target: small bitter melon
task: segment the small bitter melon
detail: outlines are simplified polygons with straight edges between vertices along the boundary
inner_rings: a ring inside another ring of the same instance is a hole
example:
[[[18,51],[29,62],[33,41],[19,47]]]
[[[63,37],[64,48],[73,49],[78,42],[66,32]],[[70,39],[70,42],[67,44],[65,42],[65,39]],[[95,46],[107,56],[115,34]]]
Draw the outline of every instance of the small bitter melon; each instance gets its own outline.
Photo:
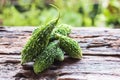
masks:
[[[71,26],[66,24],[61,24],[57,26],[56,26],[53,31],[50,37],[50,41],[52,42],[53,41],[58,39],[55,37],[55,33],[58,33],[62,35],[67,36],[71,33]],[[36,28],[33,32],[32,34],[33,34],[39,29]]]
[[[56,56],[55,60],[62,61],[64,60],[64,53],[59,46],[58,48],[57,46],[57,51],[56,52],[57,56]]]
[[[71,33],[71,26],[66,24],[61,24],[57,26],[53,31],[50,38],[50,41],[56,40],[55,33],[58,33],[62,35],[67,36]]]
[[[82,58],[82,51],[78,43],[74,40],[73,39],[66,36],[60,35],[61,34],[57,34],[55,35],[59,38],[60,44],[59,45],[62,50],[66,52],[66,54],[67,54],[71,57],[73,58],[80,59]]]
[[[41,53],[47,45],[48,45],[50,36],[57,23],[59,19],[60,15],[59,15],[57,19],[51,21],[47,24],[37,29],[31,37],[27,43],[24,47],[24,49],[22,51],[22,61],[21,62],[22,64],[30,61],[34,61],[32,60],[35,59],[37,55]]]
[[[41,72],[49,67],[50,67],[50,66],[54,61],[56,58],[57,57],[60,55],[61,57],[61,52],[63,55],[62,50],[60,50],[58,42],[53,42],[49,43],[49,44],[39,56],[38,54],[38,56],[35,60],[35,62],[33,68],[35,73],[37,74]],[[63,60],[62,57],[61,59]],[[60,54],[59,55],[59,53],[60,53]]]

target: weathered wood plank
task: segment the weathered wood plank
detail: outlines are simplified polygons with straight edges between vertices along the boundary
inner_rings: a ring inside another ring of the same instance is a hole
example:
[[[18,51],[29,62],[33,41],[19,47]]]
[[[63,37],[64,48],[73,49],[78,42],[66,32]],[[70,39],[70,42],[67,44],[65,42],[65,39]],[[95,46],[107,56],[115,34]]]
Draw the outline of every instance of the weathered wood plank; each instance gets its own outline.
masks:
[[[94,30],[82,29],[76,28],[78,29],[73,29],[72,34],[70,34],[70,37],[74,38],[75,40],[79,42],[81,47],[82,47],[84,53],[84,50],[92,51],[97,52],[102,52],[100,51],[109,52],[120,52],[120,35],[117,34],[120,34],[120,31],[118,30],[99,30],[99,29],[95,31]],[[32,26],[29,30],[29,28],[25,29],[27,28],[10,28],[10,29],[8,28],[5,30],[1,32],[0,33],[0,54],[4,54],[5,53],[7,54],[14,53],[12,54],[17,53],[19,54],[22,48],[22,47],[26,42],[29,38],[31,34],[32,30],[34,30],[34,29]],[[113,32],[113,36],[112,34]],[[11,31],[13,32],[10,32]]]
[[[28,80],[43,79],[47,79],[68,80],[120,80],[120,55],[120,29],[105,29],[97,28],[99,29],[89,28],[74,28],[72,29],[72,33],[69,35],[70,37],[75,39],[80,45],[83,51],[84,56],[82,60],[77,60],[66,57],[64,61],[62,62],[55,62],[51,67],[40,74],[36,76],[32,70],[32,65],[33,63],[28,66],[25,65],[24,68],[20,65],[20,53],[27,40],[28,40],[31,35],[32,31],[36,28],[32,27],[9,27],[11,28],[4,27],[0,27],[0,80],[15,80],[13,79],[20,80]]]
[[[75,79],[78,78],[78,80],[84,79],[84,78],[86,79],[88,77],[94,77],[89,80],[93,80],[91,79],[95,80],[94,79],[95,76],[97,80],[98,80],[103,79],[101,78],[99,79],[98,75],[99,76],[105,76],[106,78],[107,79],[103,78],[104,79],[104,80],[109,79],[109,76],[113,77],[115,80],[119,80],[120,79],[119,75],[120,77],[120,59],[115,57],[111,57],[107,56],[109,57],[99,56],[84,56],[82,60],[74,60],[76,59],[67,58],[62,62],[58,62],[54,63],[54,65],[53,66],[42,73],[38,75],[35,75],[32,70],[21,70],[17,75],[18,78],[20,74],[21,75],[24,75],[24,77],[28,77],[33,79],[33,77],[42,78],[40,77],[46,78],[46,77],[54,79],[58,78],[58,80],[62,80],[62,79],[64,80],[66,76],[66,80],[68,77],[68,79],[71,78],[72,75],[74,80],[75,77]],[[85,78],[84,76],[88,76]],[[110,80],[112,80],[111,78]],[[31,76],[32,75],[34,76]]]
[[[6,64],[2,64],[0,65],[1,69],[0,71],[3,73],[0,74],[0,78],[9,77],[7,78],[14,76],[16,76],[12,78],[23,78],[27,79],[27,78],[31,79],[40,78],[42,77],[43,79],[48,78],[54,79],[58,78],[58,80],[62,80],[63,78],[63,80],[68,78],[72,79],[77,78],[81,80],[81,79],[85,79],[90,78],[90,80],[94,80],[95,76],[97,80],[101,80],[103,78],[104,80],[108,79],[106,80],[112,80],[114,78],[115,80],[119,80],[120,79],[119,75],[120,77],[120,58],[118,57],[114,57],[106,56],[108,57],[100,56],[84,56],[82,60],[77,60],[65,57],[67,58],[62,62],[55,62],[53,66],[42,73],[38,75],[35,75],[31,69],[29,70],[23,70],[21,65],[17,63],[17,64],[10,62]],[[14,74],[8,75],[5,74],[9,74],[12,73]],[[109,77],[114,77],[111,79],[109,79]],[[99,76],[102,76],[102,78],[99,78]],[[104,78],[105,76],[106,78],[106,79]],[[85,76],[87,77],[84,77]],[[100,79],[97,79],[98,78]]]
[[[14,63],[12,64],[16,63],[20,63],[20,55],[0,55],[0,64],[9,63]]]

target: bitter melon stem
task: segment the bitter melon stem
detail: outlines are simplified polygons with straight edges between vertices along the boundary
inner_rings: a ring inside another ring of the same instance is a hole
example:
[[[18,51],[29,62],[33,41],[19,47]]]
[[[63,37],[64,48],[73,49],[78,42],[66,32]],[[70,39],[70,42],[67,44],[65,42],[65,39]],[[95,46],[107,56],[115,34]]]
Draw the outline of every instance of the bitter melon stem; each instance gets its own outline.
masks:
[[[56,6],[52,4],[49,4],[58,11],[58,15],[56,19],[55,18],[56,22],[57,23],[60,17],[60,9]]]

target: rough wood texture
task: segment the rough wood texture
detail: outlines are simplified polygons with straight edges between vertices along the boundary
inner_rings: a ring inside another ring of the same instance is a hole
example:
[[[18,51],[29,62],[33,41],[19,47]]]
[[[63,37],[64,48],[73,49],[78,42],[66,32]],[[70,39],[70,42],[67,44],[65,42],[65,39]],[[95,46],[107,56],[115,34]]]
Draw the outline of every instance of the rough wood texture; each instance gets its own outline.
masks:
[[[41,73],[37,75],[34,74],[32,70],[32,64],[34,63],[28,63],[27,66],[25,64],[23,68],[20,64],[20,53],[27,40],[28,40],[31,34],[31,32],[35,29],[32,27],[13,27],[9,28],[5,27],[0,27],[0,80],[44,80],[48,79],[49,80],[53,79],[54,80],[99,80],[120,80],[120,35],[120,29],[103,29],[99,28],[97,29],[73,28],[72,32],[70,35],[70,37],[74,38],[77,42],[78,41],[83,51],[84,56],[82,60],[78,60],[72,59],[66,56],[64,61],[62,62],[56,62],[48,69]]]

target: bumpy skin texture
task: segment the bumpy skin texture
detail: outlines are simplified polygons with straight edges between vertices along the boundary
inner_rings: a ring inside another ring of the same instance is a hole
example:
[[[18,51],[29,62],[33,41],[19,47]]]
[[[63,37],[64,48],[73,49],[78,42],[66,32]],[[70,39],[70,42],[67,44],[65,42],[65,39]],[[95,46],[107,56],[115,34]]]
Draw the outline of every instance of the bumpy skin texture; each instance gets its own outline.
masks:
[[[37,74],[41,72],[49,67],[50,67],[50,66],[54,61],[55,59],[59,54],[58,55],[59,51],[60,51],[60,55],[61,54],[61,50],[59,50],[60,48],[58,48],[58,43],[56,42],[51,42],[39,56],[35,59],[34,68],[34,72]]]
[[[71,33],[71,26],[66,24],[61,24],[54,29],[50,38],[50,42],[51,41],[58,39],[55,37],[55,33],[58,33],[62,35],[67,36]]]
[[[71,32],[71,26],[66,24],[61,24],[56,27],[55,28],[52,33],[50,37],[50,40],[51,42],[58,39],[56,37],[55,34],[55,33],[62,34],[60,35],[68,36]],[[31,33],[33,34],[39,29],[37,28]]]
[[[39,29],[40,28],[44,27],[43,26],[43,25],[38,26],[40,27],[36,27],[32,33],[32,35],[36,33]]]
[[[22,55],[22,59],[21,64],[23,64],[30,61],[34,61],[32,60],[35,59],[37,55],[41,53],[48,44],[49,42],[50,36],[58,21],[59,17],[58,18],[50,22],[46,25],[41,27],[36,30],[27,43],[24,47],[24,48],[21,53]]]
[[[80,59],[82,58],[82,51],[78,43],[74,40],[66,36],[60,35],[61,34],[56,34],[57,37],[59,37],[60,43],[61,44],[59,44],[61,49],[66,52],[69,56],[73,58]]]

